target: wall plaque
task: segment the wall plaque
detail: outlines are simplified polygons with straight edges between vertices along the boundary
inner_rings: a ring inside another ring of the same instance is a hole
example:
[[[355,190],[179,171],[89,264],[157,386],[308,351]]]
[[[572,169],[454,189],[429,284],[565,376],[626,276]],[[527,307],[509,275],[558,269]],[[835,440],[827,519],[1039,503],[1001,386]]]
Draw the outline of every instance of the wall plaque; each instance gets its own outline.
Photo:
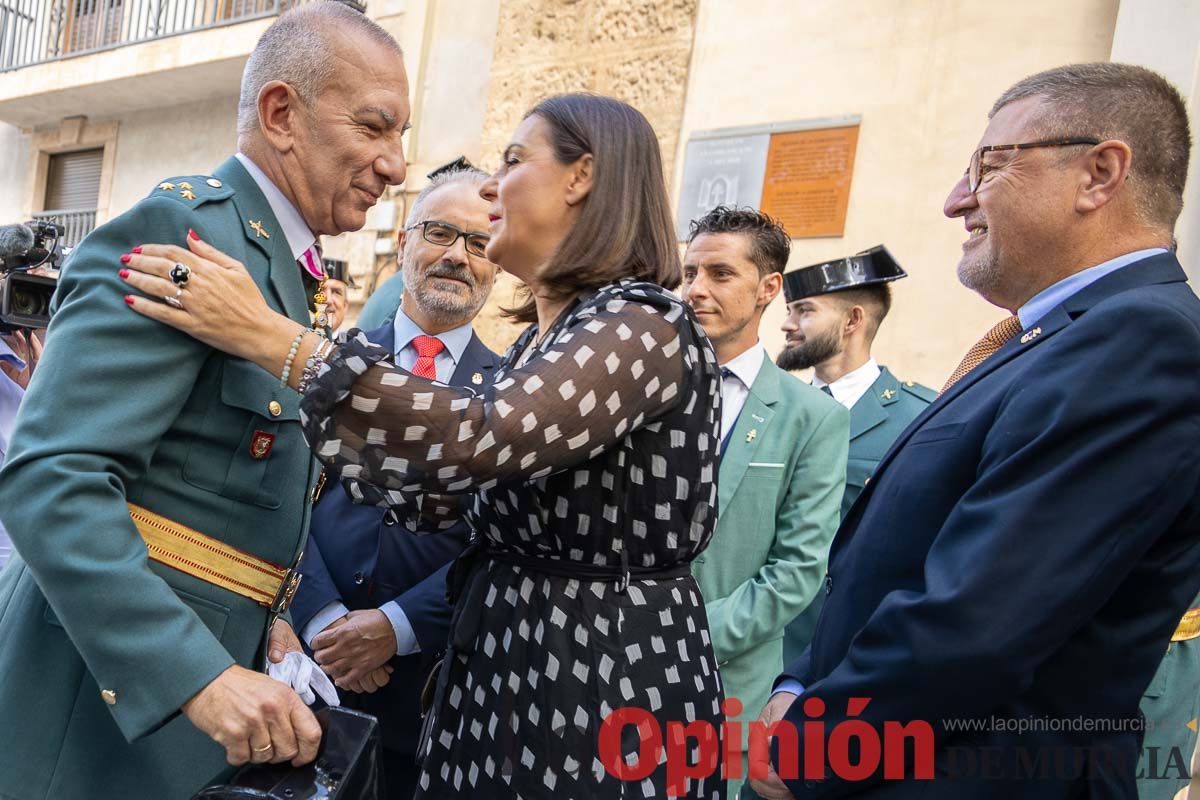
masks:
[[[752,206],[779,219],[792,238],[841,236],[844,230],[860,120],[858,116],[698,132],[689,141],[686,152],[683,184],[677,212],[677,237],[686,240],[690,222],[720,204]]]

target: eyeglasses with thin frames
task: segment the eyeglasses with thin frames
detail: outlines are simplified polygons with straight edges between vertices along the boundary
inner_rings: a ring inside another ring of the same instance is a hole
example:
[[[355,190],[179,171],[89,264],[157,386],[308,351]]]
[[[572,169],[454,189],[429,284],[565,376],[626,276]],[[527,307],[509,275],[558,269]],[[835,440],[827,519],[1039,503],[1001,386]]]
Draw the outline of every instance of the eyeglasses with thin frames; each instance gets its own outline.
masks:
[[[1099,139],[1092,138],[1074,137],[1015,144],[982,146],[976,149],[972,155],[967,172],[969,191],[974,194],[978,189],[987,170],[996,168],[987,166],[982,160],[983,155],[990,152],[1013,151],[1040,148],[1085,145],[1094,146],[1100,143]]]
[[[405,228],[410,231],[416,228],[422,228],[422,238],[431,244],[446,248],[452,247],[460,237],[465,240],[465,248],[468,253],[474,256],[486,258],[485,251],[491,236],[485,234],[468,232],[448,223],[436,220],[427,220]]]

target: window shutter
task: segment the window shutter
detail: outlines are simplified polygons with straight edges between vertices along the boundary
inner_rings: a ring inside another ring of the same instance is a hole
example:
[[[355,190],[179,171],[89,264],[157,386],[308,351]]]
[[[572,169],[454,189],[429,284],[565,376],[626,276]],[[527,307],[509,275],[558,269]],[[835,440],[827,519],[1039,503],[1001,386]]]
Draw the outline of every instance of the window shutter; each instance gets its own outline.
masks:
[[[51,155],[49,161],[45,206],[46,210],[94,210],[97,206],[104,151],[104,147],[93,149]]]

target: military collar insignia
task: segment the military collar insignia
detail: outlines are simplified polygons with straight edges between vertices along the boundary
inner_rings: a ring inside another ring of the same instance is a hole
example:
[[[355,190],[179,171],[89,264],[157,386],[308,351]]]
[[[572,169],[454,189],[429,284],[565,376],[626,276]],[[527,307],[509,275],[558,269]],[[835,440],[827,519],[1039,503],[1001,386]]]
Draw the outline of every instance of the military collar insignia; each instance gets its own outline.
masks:
[[[270,233],[265,230],[260,220],[248,220],[248,226],[255,232],[256,237],[260,237],[270,239]]]

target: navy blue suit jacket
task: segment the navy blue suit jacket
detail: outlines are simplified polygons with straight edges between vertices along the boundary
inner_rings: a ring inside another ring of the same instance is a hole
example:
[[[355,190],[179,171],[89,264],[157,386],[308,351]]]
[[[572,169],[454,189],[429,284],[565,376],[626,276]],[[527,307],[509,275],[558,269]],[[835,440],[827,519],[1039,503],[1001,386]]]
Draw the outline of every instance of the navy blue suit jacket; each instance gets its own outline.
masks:
[[[861,718],[883,732],[885,721],[928,720],[936,736],[937,778],[931,783],[838,779],[786,781],[796,798],[843,797],[899,798],[1136,798],[1134,771],[1140,742],[1138,705],[1180,617],[1200,587],[1200,305],[1174,255],[1162,254],[1120,269],[1079,292],[1011,341],[933,403],[901,434],[848,514],[831,546],[825,607],[808,650],[784,672],[825,703],[826,736],[846,720],[849,698],[871,698]],[[944,719],[1093,719],[1113,730],[951,731]],[[1072,775],[1073,747],[1095,754],[1096,776]],[[786,717],[800,729],[800,748],[816,746],[803,736],[803,702],[794,703]]]
[[[385,748],[406,753],[414,753],[419,731],[419,696],[427,670],[446,648],[452,608],[446,601],[446,575],[450,564],[466,546],[469,530],[465,521],[442,533],[415,536],[385,508],[354,504],[341,484],[331,479],[314,508],[307,547],[299,566],[303,578],[290,610],[296,632],[302,631],[311,619],[331,601],[339,601],[351,610],[377,608],[395,599],[409,620],[420,646],[420,653],[391,659],[394,671],[388,684],[378,692],[353,697],[353,705],[379,717]],[[499,358],[473,335],[449,383],[478,390],[491,384]],[[368,339],[389,349],[394,349],[394,329],[391,322],[367,334]],[[471,381],[475,372],[483,376],[481,385]]]

